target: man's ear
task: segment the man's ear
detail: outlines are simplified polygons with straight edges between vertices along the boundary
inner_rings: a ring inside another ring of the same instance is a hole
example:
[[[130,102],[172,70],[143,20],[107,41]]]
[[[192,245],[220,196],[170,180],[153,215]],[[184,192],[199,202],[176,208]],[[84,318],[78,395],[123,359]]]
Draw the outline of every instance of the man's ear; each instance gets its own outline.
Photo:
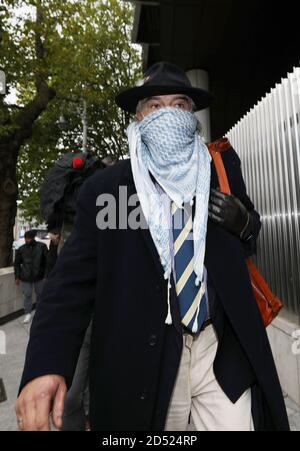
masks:
[[[141,112],[139,111],[138,111],[135,116],[137,117],[135,118],[139,121],[142,121],[143,120],[143,116]]]

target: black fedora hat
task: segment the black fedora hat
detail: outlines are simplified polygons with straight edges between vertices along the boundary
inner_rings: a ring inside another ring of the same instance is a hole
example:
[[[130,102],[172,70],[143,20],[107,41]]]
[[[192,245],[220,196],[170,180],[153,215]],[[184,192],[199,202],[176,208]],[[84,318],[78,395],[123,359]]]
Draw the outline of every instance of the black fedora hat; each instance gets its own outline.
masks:
[[[159,62],[150,67],[145,73],[142,81],[136,86],[125,90],[119,93],[115,100],[118,106],[131,113],[135,113],[138,102],[142,99],[158,95],[177,94],[185,94],[193,100],[196,106],[197,111],[208,107],[215,98],[212,94],[205,90],[199,88],[193,87],[185,72],[180,68],[172,63],[164,62]]]

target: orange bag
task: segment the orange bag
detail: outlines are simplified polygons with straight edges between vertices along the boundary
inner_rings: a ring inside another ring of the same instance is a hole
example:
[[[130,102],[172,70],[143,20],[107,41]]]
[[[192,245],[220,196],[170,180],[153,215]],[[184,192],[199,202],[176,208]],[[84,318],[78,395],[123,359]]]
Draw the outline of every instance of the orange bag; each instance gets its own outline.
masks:
[[[262,276],[250,258],[246,259],[246,260],[254,295],[258,305],[265,327],[269,325],[278,314],[283,306],[283,304],[277,296],[273,294],[267,283]],[[215,166],[218,178],[220,190],[221,192],[229,194],[231,193],[226,171],[222,159],[221,152],[230,148],[231,144],[227,138],[223,138],[209,144],[208,148],[213,159]]]

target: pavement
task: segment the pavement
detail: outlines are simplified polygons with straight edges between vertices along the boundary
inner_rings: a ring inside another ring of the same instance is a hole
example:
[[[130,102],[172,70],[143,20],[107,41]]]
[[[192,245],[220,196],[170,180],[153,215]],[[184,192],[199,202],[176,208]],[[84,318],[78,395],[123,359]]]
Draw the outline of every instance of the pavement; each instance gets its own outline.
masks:
[[[30,324],[23,325],[22,322],[23,316],[4,325],[0,326],[0,330],[4,332],[6,337],[6,354],[0,354],[0,376],[3,380],[7,397],[7,401],[0,403],[0,431],[14,431],[18,429],[15,418],[14,409],[15,399],[16,401],[20,381],[24,364],[26,349],[29,337]]]
[[[0,403],[0,431],[13,431],[17,430],[17,426],[14,411],[14,406],[17,395],[20,380],[24,363],[26,349],[29,337],[30,324],[22,324],[23,316],[0,327],[0,338],[5,335],[6,339],[6,354],[0,353],[0,376],[3,380],[7,396],[7,401]],[[291,399],[285,396],[286,405],[292,431],[300,431],[300,407],[295,404]],[[3,352],[3,342],[0,347],[1,352]]]

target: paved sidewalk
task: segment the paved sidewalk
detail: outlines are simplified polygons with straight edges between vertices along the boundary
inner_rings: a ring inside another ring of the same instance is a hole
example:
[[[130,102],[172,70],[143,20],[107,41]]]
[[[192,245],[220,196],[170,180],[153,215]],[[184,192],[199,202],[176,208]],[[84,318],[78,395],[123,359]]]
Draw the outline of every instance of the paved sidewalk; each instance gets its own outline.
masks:
[[[25,354],[29,336],[30,324],[23,325],[22,322],[23,316],[0,327],[0,330],[5,332],[6,338],[6,355],[0,354],[0,376],[3,380],[7,396],[7,401],[0,403],[0,431],[12,431],[17,430],[17,426],[14,413],[14,406],[17,395],[19,383],[20,381],[25,358]]]
[[[24,362],[26,348],[29,336],[30,325],[22,325],[23,316],[0,327],[0,331],[4,331],[6,336],[6,355],[0,354],[0,377],[4,382],[8,400],[0,404],[0,431],[12,431],[17,430],[17,426],[14,413],[14,407]],[[286,397],[286,403],[292,431],[300,431],[300,408],[290,399]]]

